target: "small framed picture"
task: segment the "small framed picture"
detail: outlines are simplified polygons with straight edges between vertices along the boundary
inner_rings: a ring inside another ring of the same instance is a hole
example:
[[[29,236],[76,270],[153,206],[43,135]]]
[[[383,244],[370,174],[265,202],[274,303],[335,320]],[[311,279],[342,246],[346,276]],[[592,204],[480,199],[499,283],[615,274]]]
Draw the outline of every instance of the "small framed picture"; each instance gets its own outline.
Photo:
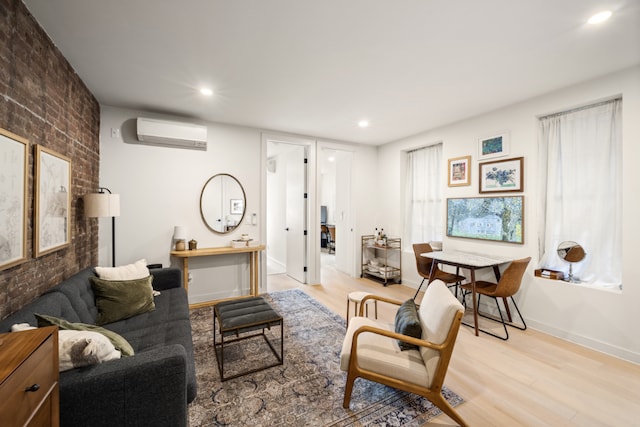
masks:
[[[452,187],[455,186],[467,186],[471,184],[470,172],[471,164],[471,156],[465,156],[463,157],[453,158],[448,160],[448,186]]]
[[[71,159],[37,144],[35,160],[36,171],[35,188],[35,213],[34,254],[35,258],[70,245],[70,216],[71,200],[70,196],[71,182]]]
[[[232,214],[236,214],[240,215],[243,213],[244,209],[244,201],[241,199],[231,199],[230,213]]]
[[[509,153],[509,135],[507,131],[502,133],[496,134],[478,139],[478,159],[482,160],[499,157],[507,156]]]
[[[485,193],[512,192],[519,192],[524,190],[523,173],[524,175],[524,157],[514,158],[496,161],[487,162],[479,164],[479,193]]]

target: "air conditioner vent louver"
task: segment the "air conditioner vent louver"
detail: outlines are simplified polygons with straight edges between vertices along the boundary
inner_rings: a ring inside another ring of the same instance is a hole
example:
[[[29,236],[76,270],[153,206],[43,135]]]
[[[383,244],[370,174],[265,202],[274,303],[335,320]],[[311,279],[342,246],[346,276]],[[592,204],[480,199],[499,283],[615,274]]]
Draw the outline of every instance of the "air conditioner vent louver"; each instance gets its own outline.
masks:
[[[207,128],[204,126],[188,123],[161,120],[145,118],[140,118],[137,118],[137,131],[138,141],[145,144],[203,150],[207,150]]]

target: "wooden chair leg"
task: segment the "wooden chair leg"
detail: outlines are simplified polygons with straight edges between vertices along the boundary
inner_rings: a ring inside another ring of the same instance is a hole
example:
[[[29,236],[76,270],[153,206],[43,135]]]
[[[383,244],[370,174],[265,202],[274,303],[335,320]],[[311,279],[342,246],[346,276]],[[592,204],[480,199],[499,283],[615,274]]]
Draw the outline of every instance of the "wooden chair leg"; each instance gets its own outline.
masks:
[[[343,403],[343,408],[348,409],[349,407],[351,397],[354,383],[356,378],[355,375],[351,375],[351,373],[348,373],[347,378],[345,385],[345,391]]]
[[[439,392],[437,395],[433,395],[428,397],[431,402],[462,427],[468,427],[468,424],[464,421],[450,404],[446,400]]]

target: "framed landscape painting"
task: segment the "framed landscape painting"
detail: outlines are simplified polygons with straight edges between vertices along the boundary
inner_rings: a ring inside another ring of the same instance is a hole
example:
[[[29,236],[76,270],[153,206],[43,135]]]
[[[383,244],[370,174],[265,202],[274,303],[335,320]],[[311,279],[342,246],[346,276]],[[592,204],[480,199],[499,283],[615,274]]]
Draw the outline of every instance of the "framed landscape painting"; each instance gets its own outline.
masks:
[[[1,128],[0,131],[0,271],[19,264],[27,259],[26,243],[27,229],[27,196],[28,144],[27,140]]]
[[[462,198],[447,198],[447,224],[446,235],[452,237],[458,237],[523,244],[524,240],[524,196],[512,196],[508,197],[484,197]]]
[[[481,163],[479,166],[479,193],[486,193],[511,192],[524,191],[524,186],[523,178],[524,174],[524,157]]]
[[[35,212],[34,245],[34,256],[37,257],[60,249],[70,244],[70,213],[71,163],[70,159],[44,147],[38,145],[36,149],[35,164],[36,168],[35,191]]]
[[[507,131],[502,133],[496,134],[485,137],[478,140],[478,159],[482,160],[499,157],[507,156],[509,153],[509,135]]]

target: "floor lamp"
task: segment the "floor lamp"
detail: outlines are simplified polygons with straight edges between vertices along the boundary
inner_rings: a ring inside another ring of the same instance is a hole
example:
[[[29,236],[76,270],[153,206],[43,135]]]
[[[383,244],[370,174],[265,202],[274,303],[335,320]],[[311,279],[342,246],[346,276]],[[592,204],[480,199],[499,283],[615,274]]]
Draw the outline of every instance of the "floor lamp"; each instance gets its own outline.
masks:
[[[107,188],[103,187],[99,187],[99,192],[87,194],[84,197],[84,209],[85,217],[91,218],[98,217],[112,217],[112,264],[115,268],[115,217],[120,216],[120,200],[118,194],[114,194]]]

